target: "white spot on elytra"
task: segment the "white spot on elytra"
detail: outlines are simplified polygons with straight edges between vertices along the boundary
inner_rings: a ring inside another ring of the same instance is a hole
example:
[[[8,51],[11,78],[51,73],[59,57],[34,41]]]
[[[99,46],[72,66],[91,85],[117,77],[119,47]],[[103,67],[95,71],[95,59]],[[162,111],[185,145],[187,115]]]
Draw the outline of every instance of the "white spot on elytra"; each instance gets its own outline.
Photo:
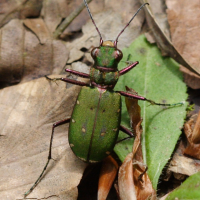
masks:
[[[82,128],[82,132],[86,133],[84,132],[86,132],[86,129],[84,128]]]
[[[74,147],[74,144],[69,144],[71,148]]]

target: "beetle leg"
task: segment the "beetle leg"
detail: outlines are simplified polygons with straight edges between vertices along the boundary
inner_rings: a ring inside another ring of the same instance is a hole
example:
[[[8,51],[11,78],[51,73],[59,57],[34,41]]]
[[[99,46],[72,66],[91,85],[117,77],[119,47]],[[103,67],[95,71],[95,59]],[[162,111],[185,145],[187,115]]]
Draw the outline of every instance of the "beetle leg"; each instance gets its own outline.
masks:
[[[115,144],[117,144],[124,141],[132,138],[132,136],[128,136],[128,137],[118,140]]]
[[[121,125],[120,125],[119,129],[131,137],[134,137],[134,134],[127,128]]]
[[[121,125],[120,124],[119,130],[120,130],[127,134],[128,136],[129,134],[129,136],[120,140],[116,142],[116,144],[128,139],[129,139],[135,136],[129,129]]]
[[[123,75],[128,72],[134,67],[138,64],[140,63],[137,61],[133,63],[127,67],[119,71],[119,74],[120,76]]]
[[[128,97],[140,100],[147,101],[152,105],[166,106],[170,106],[183,105],[183,102],[175,103],[176,104],[171,104],[157,103],[144,97],[133,94],[127,92],[121,91],[117,91],[117,92],[126,97]]]
[[[52,127],[52,132],[50,141],[49,152],[48,159],[42,172],[31,188],[24,194],[24,197],[26,197],[36,186],[41,179],[49,163],[52,158],[51,152],[52,144],[53,140],[54,130],[57,126],[64,125],[62,124],[68,123],[70,122],[70,118],[66,118],[68,119],[65,119],[61,121],[55,122]]]
[[[83,78],[90,78],[90,75],[82,72],[80,72],[73,70],[69,69],[65,69],[66,72],[69,72]]]
[[[87,83],[86,83],[79,81],[66,78],[54,78],[52,79],[47,76],[45,76],[48,80],[53,81],[61,80],[62,81],[70,83],[81,86],[91,86]]]

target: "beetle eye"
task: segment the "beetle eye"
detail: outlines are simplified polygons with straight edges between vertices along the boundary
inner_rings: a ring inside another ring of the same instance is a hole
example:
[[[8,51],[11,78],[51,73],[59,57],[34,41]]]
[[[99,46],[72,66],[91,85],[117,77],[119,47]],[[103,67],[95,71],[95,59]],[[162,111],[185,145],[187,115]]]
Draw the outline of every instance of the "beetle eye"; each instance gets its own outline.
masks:
[[[94,58],[96,58],[99,51],[99,48],[95,47],[96,48],[93,48],[91,52],[91,56]]]
[[[115,52],[115,56],[116,60],[120,61],[122,59],[123,55],[123,53],[119,50],[117,49]]]

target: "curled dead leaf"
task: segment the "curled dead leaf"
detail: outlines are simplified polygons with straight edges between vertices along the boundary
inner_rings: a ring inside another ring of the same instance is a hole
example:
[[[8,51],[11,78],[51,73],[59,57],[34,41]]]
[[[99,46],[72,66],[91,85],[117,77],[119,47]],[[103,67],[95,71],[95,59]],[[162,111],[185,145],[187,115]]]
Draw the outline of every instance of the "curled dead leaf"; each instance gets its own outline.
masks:
[[[141,142],[140,140],[142,131],[141,126],[141,124],[142,120],[137,124],[136,129],[136,138],[134,142],[133,148],[133,152],[129,154],[128,154],[119,170],[118,182],[119,188],[119,194],[121,199],[126,200],[145,200],[149,198],[153,199],[156,197],[156,193],[152,186],[151,182],[146,172],[147,168],[143,163],[138,161],[135,159],[138,151],[139,152],[142,150],[137,150],[141,148]],[[140,160],[144,160],[141,157]]]
[[[188,122],[185,123],[184,127],[184,131],[187,138],[187,146],[185,150],[184,149],[184,154],[189,155],[197,159],[200,159],[200,111],[198,115],[198,116],[195,121],[192,117]]]
[[[131,153],[127,155],[122,165],[119,170],[118,180],[119,194],[120,198],[124,200],[145,200],[148,198],[154,199],[156,197],[156,193],[149,178],[147,172],[146,174],[147,168],[147,166],[143,164],[143,159],[141,143],[142,126],[141,125],[142,121],[141,116],[140,114],[141,110],[140,106],[138,104],[138,100],[136,99],[131,99],[127,97],[125,99],[128,112],[130,117],[132,129],[135,131],[135,138],[132,151]],[[130,92],[131,93],[136,94],[136,93],[133,89],[126,87],[126,91]]]
[[[187,156],[183,155],[183,152],[185,148],[183,144],[183,142],[181,142],[178,147],[171,160],[169,166],[168,171],[172,172],[176,174],[180,174],[188,176],[190,176],[200,171],[200,161],[196,159],[192,158],[190,158]]]
[[[168,20],[170,27],[171,36],[172,42],[173,44],[181,55],[193,69],[198,72],[200,71],[199,56],[200,43],[199,36],[200,27],[199,26],[199,9],[197,5],[199,4],[198,0],[195,0],[191,2],[184,0],[180,3],[176,1],[172,1],[168,0],[166,1],[167,9]],[[200,88],[200,77],[193,73],[195,71],[189,71],[183,68],[181,71],[183,71],[185,75],[184,74],[184,79],[185,81],[191,88],[196,89]],[[185,67],[188,68],[183,63],[179,63],[181,64]],[[183,13],[187,13],[188,14],[183,14]]]
[[[151,10],[150,6],[146,6],[145,9],[145,13],[147,22],[153,36],[158,46],[161,50],[162,54],[165,56],[169,56],[171,57],[179,63],[191,71],[197,74],[198,75],[200,75],[200,69],[197,67],[193,65],[188,64],[188,63],[185,59],[177,50],[173,45],[169,39],[162,31],[156,21]],[[146,0],[141,0],[142,4],[143,3],[149,2]]]
[[[99,179],[98,190],[98,200],[106,200],[107,197],[113,183],[117,173],[118,169],[118,164],[111,156],[107,156],[109,157],[105,158],[102,164],[102,166]]]
[[[131,121],[131,126],[133,130],[133,133],[137,132],[136,131],[136,127],[139,122],[140,122],[141,118],[141,109],[139,105],[138,106],[138,101],[137,99],[125,98],[125,99],[127,110],[129,114]],[[138,93],[134,90],[130,88],[129,89],[126,85],[126,91],[127,91],[133,94],[137,95]]]

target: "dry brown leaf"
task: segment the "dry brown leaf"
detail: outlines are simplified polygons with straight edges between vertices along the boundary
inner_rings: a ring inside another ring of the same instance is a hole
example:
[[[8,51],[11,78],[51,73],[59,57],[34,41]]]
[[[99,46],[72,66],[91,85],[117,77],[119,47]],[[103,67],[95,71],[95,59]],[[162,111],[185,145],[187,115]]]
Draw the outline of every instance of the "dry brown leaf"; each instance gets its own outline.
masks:
[[[184,80],[187,84],[187,85],[193,89],[198,89],[200,84],[199,85],[200,81],[200,77],[186,68],[182,66],[180,66],[180,71],[182,71],[184,76]]]
[[[123,25],[121,26],[125,26],[132,17],[135,14],[137,10],[141,5],[138,0],[125,0],[127,1],[121,0],[116,1],[114,0],[106,0],[105,3],[106,7],[110,9],[110,8],[116,13],[121,15]],[[144,12],[145,11],[141,10],[130,24],[128,29],[131,29],[132,33],[130,34],[132,35],[131,37],[135,38],[140,34],[145,18]],[[116,37],[115,35],[113,36]],[[116,34],[118,33],[114,33]]]
[[[195,159],[189,158],[183,155],[183,153],[181,151],[182,148],[179,147],[179,148],[173,156],[173,157],[170,163],[168,170],[173,172],[177,174],[185,175],[190,176],[200,171],[200,161]]]
[[[28,18],[34,18],[39,17],[41,9],[42,9],[43,0],[26,0],[28,1],[24,1],[26,2],[20,11],[20,17],[21,19]],[[18,3],[18,0],[15,1]]]
[[[100,174],[99,178],[98,189],[98,200],[106,200],[107,197],[113,183],[117,173],[119,167],[117,162],[110,156],[109,156],[103,160]]]
[[[178,146],[170,162],[167,172],[168,176],[165,180],[165,181],[169,181],[169,179],[173,173],[173,177],[177,180],[173,183],[173,188],[175,188],[188,176],[190,176],[200,171],[200,167],[199,154],[200,145],[199,144],[195,144],[192,139],[195,125],[195,117],[193,116],[189,121],[185,123],[184,130],[185,134],[187,138],[187,147],[184,146],[186,146],[184,140],[181,141]],[[195,141],[199,136],[199,134],[197,134],[198,137],[193,137]],[[195,127],[197,128],[199,124]],[[165,199],[164,197],[161,199]],[[186,156],[189,155],[190,157]],[[197,114],[196,117],[197,119]],[[197,132],[199,131],[198,129]]]
[[[0,4],[0,27],[7,23],[11,20],[16,18],[23,19],[29,17],[38,17],[40,14],[41,9],[43,0],[13,0],[11,1],[1,1]]]
[[[89,74],[90,72],[90,68],[85,64],[81,62],[74,62],[73,64],[72,62],[71,68],[76,71],[77,71]]]
[[[155,0],[148,0],[149,3],[151,7],[152,11],[153,14],[156,20],[156,21],[158,24],[163,33],[169,38],[170,38],[170,34],[169,25],[167,19],[166,8],[165,1],[163,0],[159,1]],[[155,42],[156,41],[152,42],[155,43]]]
[[[200,30],[199,23],[199,19],[200,15],[199,10],[199,2],[198,0],[190,1],[192,2],[185,0],[181,1],[181,3],[178,1],[166,0],[166,4],[168,8],[167,12],[168,14],[168,19],[170,26],[171,35],[172,41],[176,48],[187,61],[196,71],[200,71],[199,53],[200,45],[199,34]],[[187,76],[192,76],[193,78],[193,73],[189,73],[185,78],[186,83],[191,87],[194,89],[200,88],[200,77],[196,78],[196,82],[194,84],[194,79],[191,83],[189,80],[192,79]]]
[[[63,33],[64,34],[71,34],[69,33],[80,31],[83,25],[90,19],[88,13],[86,9],[84,9],[79,15],[79,16],[75,18],[71,24],[67,27]],[[104,6],[104,1],[100,0],[93,0],[89,5],[91,11],[93,15],[103,10],[105,5]],[[73,0],[67,7],[67,12],[68,14],[64,16],[67,16],[74,10],[79,6],[80,6],[83,1],[84,0]]]
[[[0,61],[0,81],[3,82],[15,83],[20,81],[23,73],[23,41],[24,31],[23,26],[21,21],[17,19],[15,19],[6,24],[2,30],[1,28],[1,39],[0,44],[1,51],[0,49],[1,54]]]
[[[47,39],[50,39],[50,35],[48,29],[47,29],[43,20],[39,18],[35,19],[25,19],[24,21],[24,25],[30,29],[31,31],[35,33],[35,34],[38,38],[41,44],[45,44]]]
[[[192,135],[191,140],[194,144],[199,144],[200,142],[200,110],[199,112],[194,126]]]
[[[133,133],[137,132],[136,131],[136,127],[139,122],[140,122],[141,118],[141,109],[139,105],[138,106],[138,101],[137,99],[125,98],[125,99],[127,110],[129,114],[129,116],[131,120],[131,126],[133,130]],[[130,88],[129,89],[126,85],[126,91],[135,95],[138,95],[138,93],[134,90]],[[140,161],[142,161],[141,159]]]
[[[41,14],[47,27],[51,34],[52,33],[53,33],[58,25],[59,25],[62,19],[61,13],[60,12],[59,5],[58,1],[53,0],[43,1],[43,7],[41,12],[42,12]],[[62,2],[65,3],[61,5],[66,8],[68,8],[67,7],[66,3]]]
[[[64,67],[67,61],[68,50],[66,49],[64,44],[62,42],[54,41],[53,41],[48,37],[45,39],[43,39],[47,42],[45,44],[41,44],[37,37],[33,33],[29,31],[25,31],[24,52],[23,51],[24,58],[23,56],[24,62],[24,72],[22,82],[28,81],[34,78],[36,78],[47,75],[53,73],[54,67],[58,68],[56,69],[60,73]],[[58,55],[60,53],[62,48],[62,54]],[[59,57],[59,61],[55,62]],[[58,70],[59,67],[60,70]],[[56,67],[55,65],[56,62]]]
[[[72,111],[73,105],[80,87],[67,84],[68,89],[66,89],[66,84],[62,82],[55,83],[48,81],[44,78],[39,79],[15,86],[6,88],[0,91],[1,129],[0,136],[0,159],[1,157],[0,172],[1,176],[0,183],[0,195],[2,200],[22,199],[24,194],[36,180],[41,172],[47,160],[51,131],[53,122],[61,120],[70,116]],[[51,160],[46,172],[42,180],[27,198],[47,198],[51,196],[55,199],[64,200],[72,200],[77,199],[77,186],[79,183],[86,165],[73,155],[68,143],[68,125],[63,125],[55,129],[55,133],[53,143],[52,155],[55,161]]]
[[[53,40],[52,44],[53,52],[53,59],[52,74],[60,74],[65,65],[66,65],[68,58],[69,51],[66,47],[65,43],[61,42],[63,41],[57,40]]]
[[[53,72],[60,73],[64,67],[67,61],[68,57],[68,51],[65,46],[61,41],[52,40],[49,35],[45,26],[42,21],[37,19],[29,20],[25,22],[27,26],[29,26],[30,30],[26,30],[22,25],[22,21],[16,19],[12,20],[1,29],[1,47],[0,70],[0,81],[10,83],[16,83],[20,81],[24,82],[46,75],[53,73]],[[38,30],[37,25],[41,26]],[[36,34],[35,36],[34,31]]]
[[[80,49],[76,49],[76,47],[72,49],[69,54],[69,60],[66,62],[71,63],[75,61],[79,60],[84,56],[84,52],[80,51]]]
[[[141,142],[140,140],[142,131],[141,126],[142,119],[138,124],[136,128],[136,136],[133,147],[133,152],[129,154],[128,154],[119,170],[118,182],[119,188],[119,194],[121,199],[126,200],[145,200],[149,198],[154,199],[155,199],[156,195],[156,193],[152,186],[151,182],[146,172],[146,167],[143,163],[136,160],[136,155],[138,151],[141,148]]]
[[[132,161],[133,157],[132,153],[127,155],[122,165],[119,170],[118,180],[119,194],[121,199],[126,200],[137,200],[137,198],[136,194],[137,194],[134,184],[133,175],[132,177],[133,171],[133,165]]]
[[[150,6],[146,6],[145,9],[146,19],[152,35],[161,51],[163,56],[169,56],[171,57],[179,63],[183,65],[190,70],[195,73],[199,75],[200,73],[200,69],[199,69],[194,66],[189,65],[187,62],[176,49],[172,44],[170,40],[166,36],[157,23],[154,17]],[[142,3],[144,3],[148,2],[148,0],[141,0]]]
[[[185,150],[184,149],[184,154],[185,154],[197,159],[200,159],[200,113],[199,111],[198,118],[196,115],[196,119],[191,118],[188,122],[185,123],[184,127],[184,131],[187,138],[187,146]]]

